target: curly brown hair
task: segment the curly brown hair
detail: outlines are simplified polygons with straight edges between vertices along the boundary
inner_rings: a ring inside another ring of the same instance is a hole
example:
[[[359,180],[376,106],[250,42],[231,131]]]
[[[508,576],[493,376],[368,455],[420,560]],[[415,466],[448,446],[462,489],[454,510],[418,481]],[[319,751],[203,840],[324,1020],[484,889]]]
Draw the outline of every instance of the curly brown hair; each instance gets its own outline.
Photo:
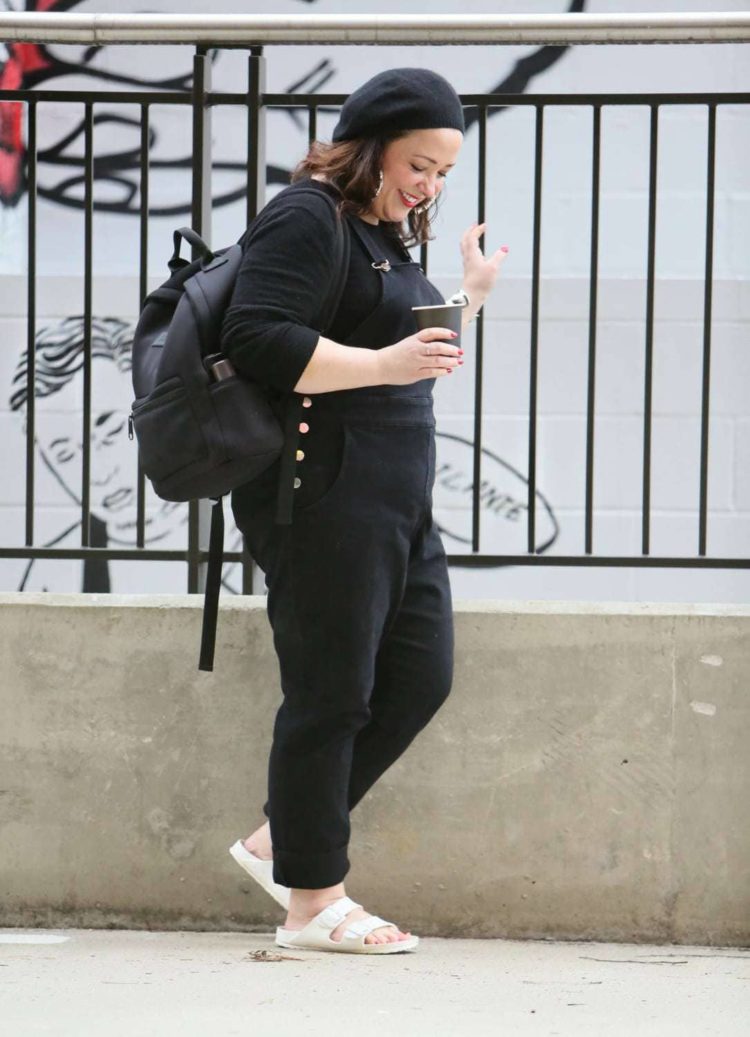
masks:
[[[367,213],[378,188],[383,153],[389,143],[407,135],[409,130],[371,138],[358,138],[332,143],[312,141],[306,156],[297,164],[291,175],[291,184],[314,174],[321,175],[337,189],[343,198],[337,204],[338,213],[361,216]],[[421,212],[409,211],[406,223],[382,221],[406,247],[433,240],[429,227],[437,212],[437,197],[429,208]]]

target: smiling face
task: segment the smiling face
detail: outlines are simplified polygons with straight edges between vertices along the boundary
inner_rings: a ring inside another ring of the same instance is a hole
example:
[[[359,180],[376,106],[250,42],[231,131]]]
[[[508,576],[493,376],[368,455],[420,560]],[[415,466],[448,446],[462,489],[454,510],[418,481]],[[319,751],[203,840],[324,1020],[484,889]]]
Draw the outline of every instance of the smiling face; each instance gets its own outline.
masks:
[[[374,224],[382,220],[399,223],[405,220],[411,209],[437,197],[443,188],[446,176],[455,164],[463,141],[463,134],[457,129],[444,128],[417,130],[389,143],[384,150],[382,163],[383,181],[381,191],[374,199],[365,220]]]

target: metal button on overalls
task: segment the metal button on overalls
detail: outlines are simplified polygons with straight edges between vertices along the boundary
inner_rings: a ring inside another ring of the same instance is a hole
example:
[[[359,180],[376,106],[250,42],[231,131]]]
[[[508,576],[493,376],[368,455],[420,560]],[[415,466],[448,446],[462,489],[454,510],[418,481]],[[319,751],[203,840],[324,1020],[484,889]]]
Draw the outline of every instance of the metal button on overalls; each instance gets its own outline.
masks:
[[[453,674],[453,611],[445,552],[432,518],[432,489],[435,476],[435,426],[432,378],[401,386],[386,385],[316,394],[305,439],[304,461],[298,465],[292,525],[273,525],[273,508],[243,510],[240,496],[232,497],[236,521],[266,576],[268,613],[279,663],[283,698],[276,717],[268,773],[268,799],[263,809],[270,821],[275,881],[294,888],[322,888],[341,882],[348,871],[349,812],[377,779],[396,761],[449,695]],[[343,344],[377,349],[397,342],[418,330],[410,307],[443,303],[442,296],[411,259],[385,264],[363,220],[353,217],[348,222],[368,253],[383,288],[379,304]]]

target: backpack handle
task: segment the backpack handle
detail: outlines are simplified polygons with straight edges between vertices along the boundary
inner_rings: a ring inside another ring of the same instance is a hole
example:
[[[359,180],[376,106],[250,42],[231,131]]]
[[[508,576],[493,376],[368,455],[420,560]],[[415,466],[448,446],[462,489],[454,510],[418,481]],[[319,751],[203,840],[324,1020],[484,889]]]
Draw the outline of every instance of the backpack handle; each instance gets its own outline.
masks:
[[[213,253],[205,241],[191,227],[182,227],[173,232],[174,251],[172,256],[167,265],[172,272],[174,272],[187,261],[180,259],[181,238],[185,240],[199,251],[202,262],[205,263],[211,262],[215,257]]]

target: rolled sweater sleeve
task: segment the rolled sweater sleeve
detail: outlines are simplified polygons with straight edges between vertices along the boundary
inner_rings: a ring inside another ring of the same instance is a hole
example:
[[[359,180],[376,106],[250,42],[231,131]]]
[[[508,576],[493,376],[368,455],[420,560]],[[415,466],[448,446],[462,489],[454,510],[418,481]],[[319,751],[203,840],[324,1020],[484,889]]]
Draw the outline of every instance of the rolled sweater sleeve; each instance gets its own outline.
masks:
[[[221,349],[232,361],[238,371],[283,391],[292,391],[315,350],[321,332],[314,327],[322,303],[328,296],[335,272],[334,265],[336,234],[333,210],[325,199],[306,194],[305,200],[290,198],[279,204],[251,229],[231,299],[222,323]]]

